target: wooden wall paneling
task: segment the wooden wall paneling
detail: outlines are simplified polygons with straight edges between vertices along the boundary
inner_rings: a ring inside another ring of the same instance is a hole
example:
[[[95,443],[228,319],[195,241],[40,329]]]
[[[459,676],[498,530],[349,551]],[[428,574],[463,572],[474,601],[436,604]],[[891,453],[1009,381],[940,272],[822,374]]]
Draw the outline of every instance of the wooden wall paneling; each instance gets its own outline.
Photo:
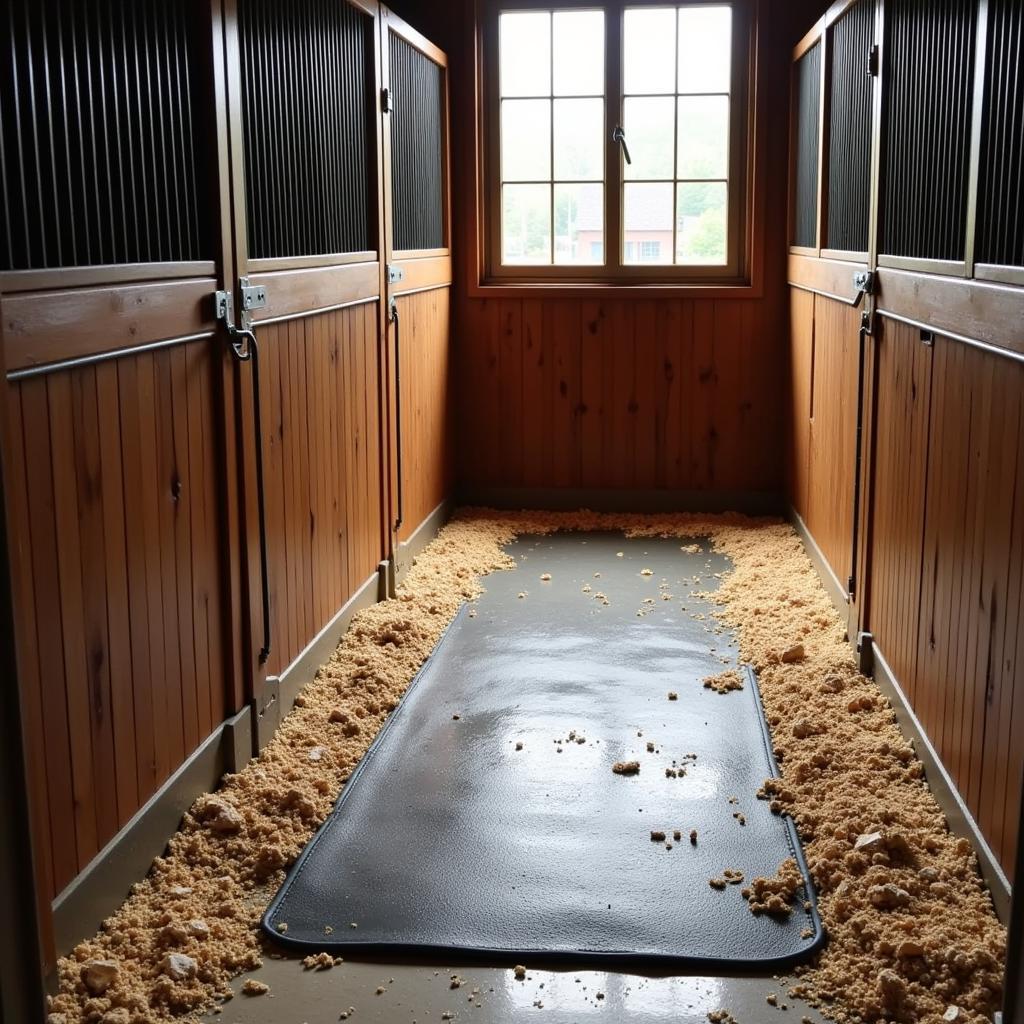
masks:
[[[182,692],[185,682],[180,653],[178,631],[175,507],[177,489],[173,431],[174,400],[171,394],[171,365],[169,353],[160,353],[154,360],[154,377],[156,425],[156,449],[158,530],[161,541],[159,548],[159,573],[161,595],[163,644],[167,685],[163,690],[159,711],[168,745],[168,771],[183,763],[187,754],[184,741]]]
[[[549,440],[552,464],[551,479],[558,487],[575,487],[579,485],[580,461],[579,453],[581,384],[580,379],[581,309],[577,302],[559,302],[552,307],[549,320],[545,319],[545,347],[548,353],[548,394],[552,409],[551,418],[552,431]]]
[[[502,409],[501,354],[499,342],[500,308],[498,300],[466,301],[459,339],[459,374],[461,382],[460,421],[460,474],[464,481],[488,485],[504,482],[503,468],[494,457],[494,446],[501,435],[502,416],[508,411]],[[522,385],[525,407],[526,381],[526,365],[524,361]],[[530,422],[524,418],[524,432]]]
[[[656,350],[653,362],[653,386],[656,424],[655,439],[657,463],[654,472],[655,484],[660,487],[678,486],[690,457],[688,437],[684,431],[682,414],[683,402],[682,392],[690,377],[691,319],[682,312],[690,313],[691,307],[677,300],[653,303],[653,340]]]
[[[717,371],[714,359],[715,303],[708,300],[699,300],[694,303],[694,377],[692,381],[693,390],[689,407],[689,431],[693,442],[689,480],[693,489],[710,489],[715,484],[717,447],[716,413],[717,401]]]
[[[606,459],[610,441],[609,418],[605,405],[607,391],[604,378],[612,376],[612,340],[607,305],[599,300],[584,301],[581,307],[582,325],[581,355],[580,476],[582,486],[588,488],[599,487],[605,479]]]
[[[656,303],[650,300],[639,300],[634,305],[634,336],[635,388],[631,407],[634,426],[634,450],[632,460],[636,480],[650,482],[649,486],[656,486],[664,447],[663,428],[664,414],[657,405],[661,394],[658,378],[664,362],[662,341],[656,336]]]
[[[116,786],[110,786],[107,781],[116,778],[116,756],[110,671],[106,566],[108,562],[105,543],[97,386],[95,368],[88,368],[68,379],[71,389],[70,417],[74,425],[73,444],[81,559],[80,566],[83,624],[83,648],[80,654],[85,673],[84,697],[88,703],[97,835],[102,837],[115,835],[120,826]],[[178,707],[178,732],[180,737],[181,713]],[[174,620],[169,618],[167,628],[173,628]],[[173,714],[168,720],[173,728]],[[173,581],[173,548],[171,575]]]
[[[760,440],[748,431],[748,420],[753,404],[753,393],[744,388],[744,364],[748,354],[743,329],[743,304],[732,301],[716,301],[712,345],[715,389],[711,432],[715,442],[715,459],[709,483],[716,489],[734,492],[753,488],[751,482],[757,475],[756,465],[765,457]],[[755,390],[767,390],[771,388],[770,380],[763,380]]]
[[[8,525],[12,576],[12,592],[15,629],[18,640],[19,674],[30,802],[37,880],[46,896],[43,904],[48,905],[50,895],[57,889],[54,872],[54,845],[51,835],[51,803],[47,788],[47,754],[45,742],[45,715],[43,689],[40,673],[40,655],[31,544],[31,514],[29,504],[21,395],[17,389],[9,389],[7,405],[8,420],[6,478],[5,484],[10,520]]]
[[[43,724],[47,767],[46,780],[49,797],[50,837],[52,845],[55,893],[67,885],[77,873],[79,861],[75,831],[74,796],[70,782],[72,777],[71,742],[64,682],[63,632],[60,617],[59,575],[57,564],[53,474],[50,468],[50,425],[46,382],[42,379],[27,380],[19,387],[25,444],[26,484],[30,536],[30,568],[35,600],[40,690],[44,709]]]
[[[403,486],[406,515],[399,539],[408,539],[433,510],[449,495],[453,481],[451,441],[451,400],[450,297],[448,288],[444,287],[398,297],[402,329]],[[499,307],[499,363],[502,374],[514,375],[519,367],[509,365],[512,348],[510,338],[515,337],[517,346],[520,327],[519,305],[503,304]],[[514,430],[506,428],[501,437],[505,445],[500,457],[513,459],[521,449],[521,441]]]
[[[521,302],[514,300],[503,300],[498,303],[498,358],[503,389],[511,397],[498,439],[498,458],[503,471],[512,480],[524,481],[526,469],[526,432],[536,426],[525,413],[527,405],[524,395],[524,389],[528,378],[526,369],[540,347],[542,327],[540,303],[534,302]]]
[[[989,421],[988,444],[984,446],[986,466],[984,486],[979,488],[979,528],[975,556],[977,566],[974,593],[977,604],[978,631],[967,665],[968,678],[973,678],[972,708],[980,756],[971,758],[968,789],[980,823],[998,850],[1002,837],[1002,810],[994,811],[991,791],[1006,788],[993,782],[987,766],[999,758],[999,713],[1003,691],[1013,691],[1013,678],[1004,665],[1005,635],[1019,631],[1020,619],[1007,618],[1014,584],[1019,582],[1014,576],[1015,518],[1019,518],[1017,465],[1024,435],[1021,428],[1021,394],[1024,376],[1000,365],[996,358],[986,359],[992,395],[987,411]]]
[[[200,671],[197,664],[193,566],[192,561],[193,541],[191,529],[191,495],[184,495],[184,481],[191,479],[188,409],[188,362],[184,349],[172,349],[168,356],[173,384],[169,395],[170,407],[171,452],[170,500],[173,516],[175,587],[173,598],[179,629],[181,680],[181,722],[183,751],[186,755],[197,748],[207,734],[200,731]]]
[[[306,317],[261,326],[261,402],[265,416],[264,459],[273,650],[267,671],[281,674],[375,570],[380,558],[380,517],[384,515],[380,491],[377,304],[367,303]]]
[[[110,668],[112,717],[114,722],[115,754],[114,782],[118,798],[118,825],[124,826],[139,807],[137,758],[135,732],[135,689],[133,684],[130,612],[127,565],[125,554],[125,519],[124,494],[124,470],[121,454],[121,405],[118,386],[118,370],[116,362],[103,362],[95,367],[97,408],[99,413],[99,480],[103,490],[103,541],[106,575],[106,621],[108,646],[106,656]]]
[[[1001,645],[993,644],[996,685],[990,704],[991,721],[986,733],[986,743],[990,752],[982,771],[980,817],[989,823],[990,838],[1004,865],[1012,865],[1018,837],[1020,796],[1024,758],[1021,738],[1024,734],[1024,686],[1021,682],[1021,668],[1024,664],[1024,632],[1019,625],[1024,617],[1024,517],[1019,511],[1024,501],[1024,443],[1016,443],[1016,464],[1013,476],[1013,518]],[[1015,423],[1012,415],[1007,417],[1007,431],[1012,439],[1014,428],[1018,438],[1024,435],[1024,406],[1018,389],[1018,409]]]
[[[950,494],[964,476],[962,439],[950,427],[946,412],[950,404],[952,383],[949,376],[950,365],[956,362],[957,350],[944,349],[934,357],[933,413],[930,421],[931,443],[945,453],[942,459],[929,460],[928,486],[930,500],[924,536],[924,560],[921,602],[921,620],[918,648],[917,714],[945,763],[948,755],[942,731],[945,689],[937,681],[945,676],[947,650],[951,631],[955,631],[958,609],[951,608],[952,578],[955,570],[958,592],[960,578],[957,552],[963,545],[964,494]]]
[[[810,436],[806,522],[833,571],[844,589],[851,573],[852,535],[856,442],[859,311],[818,295],[814,299],[814,354],[812,374],[813,408]]]
[[[605,452],[608,463],[606,471],[606,485],[618,489],[636,486],[635,444],[637,413],[637,365],[635,341],[635,307],[634,303],[618,300],[610,305],[611,355],[611,373],[605,377],[606,395],[604,407],[609,420],[607,437],[609,442]]]
[[[814,357],[814,311],[815,295],[798,289],[790,289],[790,322],[791,326],[790,361],[791,442],[789,456],[790,492],[795,510],[806,523],[808,512],[808,474],[810,455],[810,427],[812,411],[812,381]]]
[[[71,762],[76,842],[80,865],[87,863],[100,848],[96,815],[99,792],[93,767],[89,686],[86,671],[85,613],[81,572],[81,540],[79,532],[76,486],[74,427],[72,423],[71,383],[66,373],[46,378],[51,429],[50,461],[53,473],[59,600],[63,637],[64,673],[71,747]]]
[[[878,402],[875,477],[873,491],[872,574],[866,582],[871,591],[869,629],[912,703],[916,701],[918,633],[926,495],[933,349],[920,343],[917,331],[895,322],[882,320],[876,344]]]

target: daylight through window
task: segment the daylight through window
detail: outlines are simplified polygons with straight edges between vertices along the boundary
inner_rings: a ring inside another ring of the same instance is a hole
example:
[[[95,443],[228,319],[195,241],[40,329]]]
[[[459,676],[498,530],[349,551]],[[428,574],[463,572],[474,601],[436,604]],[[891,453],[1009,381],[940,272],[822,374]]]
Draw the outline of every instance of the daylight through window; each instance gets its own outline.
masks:
[[[503,268],[604,268],[629,275],[629,268],[672,267],[723,274],[737,270],[739,235],[735,221],[742,181],[736,181],[735,119],[742,114],[735,94],[734,5],[709,3],[661,6],[608,3],[600,9],[501,10],[497,26],[497,152],[500,226],[495,261]]]

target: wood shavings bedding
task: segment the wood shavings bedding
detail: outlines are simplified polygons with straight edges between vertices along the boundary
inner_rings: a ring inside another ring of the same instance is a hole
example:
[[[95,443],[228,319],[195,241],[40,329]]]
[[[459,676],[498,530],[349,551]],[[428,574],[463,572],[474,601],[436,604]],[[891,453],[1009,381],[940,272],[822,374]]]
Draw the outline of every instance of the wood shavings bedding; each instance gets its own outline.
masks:
[[[811,999],[841,1024],[938,1022],[953,1005],[964,1024],[980,1024],[999,1006],[1005,939],[968,842],[953,837],[923,778],[923,769],[895,724],[893,710],[874,684],[857,673],[840,621],[793,530],[786,524],[737,516],[514,513],[465,509],[417,559],[397,597],[363,611],[263,753],[237,774],[226,776],[217,795],[200,798],[154,868],[99,934],[83,942],[59,964],[60,990],[51,1002],[51,1024],[156,1024],[194,1018],[230,995],[229,980],[262,963],[259,919],[287,870],[332,808],[341,788],[458,609],[481,592],[480,576],[516,567],[502,547],[520,534],[543,534],[561,530],[622,530],[628,537],[706,537],[735,564],[708,596],[722,625],[736,629],[741,659],[756,668],[782,776],[766,782],[763,793],[775,809],[792,813],[800,830],[830,940],[816,962],[802,970],[790,994]]]

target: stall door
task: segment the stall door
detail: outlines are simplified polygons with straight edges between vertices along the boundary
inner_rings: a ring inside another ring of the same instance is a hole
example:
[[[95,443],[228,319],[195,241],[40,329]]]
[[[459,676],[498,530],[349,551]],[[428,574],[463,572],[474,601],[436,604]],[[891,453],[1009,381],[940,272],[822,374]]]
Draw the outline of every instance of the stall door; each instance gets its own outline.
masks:
[[[378,5],[357,0],[229,0],[227,39],[237,274],[230,317],[253,335],[238,340],[240,376],[245,379],[241,434],[252,441],[243,453],[244,555],[253,638],[249,664],[257,710],[264,715],[276,696],[275,683],[330,624],[353,595],[370,585],[388,551],[382,459],[382,205],[380,198]]]
[[[453,461],[448,443],[450,418],[450,298],[452,278],[449,205],[448,64],[446,55],[390,11],[382,7],[383,134],[388,316],[389,445],[391,450],[391,525],[396,538],[395,555],[398,576],[407,568],[409,542],[451,491]]]

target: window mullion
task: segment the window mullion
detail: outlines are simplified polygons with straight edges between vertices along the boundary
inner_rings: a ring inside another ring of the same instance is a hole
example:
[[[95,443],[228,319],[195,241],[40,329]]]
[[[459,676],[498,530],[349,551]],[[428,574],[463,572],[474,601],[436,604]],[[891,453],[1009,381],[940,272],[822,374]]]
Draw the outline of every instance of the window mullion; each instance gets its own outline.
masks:
[[[606,148],[605,201],[605,255],[607,272],[616,276],[621,273],[623,264],[622,243],[623,192],[621,147],[612,141],[613,129],[621,124],[624,112],[622,62],[622,35],[625,4],[619,0],[613,0],[606,5],[606,48],[605,59],[606,81],[606,122],[605,144]]]

